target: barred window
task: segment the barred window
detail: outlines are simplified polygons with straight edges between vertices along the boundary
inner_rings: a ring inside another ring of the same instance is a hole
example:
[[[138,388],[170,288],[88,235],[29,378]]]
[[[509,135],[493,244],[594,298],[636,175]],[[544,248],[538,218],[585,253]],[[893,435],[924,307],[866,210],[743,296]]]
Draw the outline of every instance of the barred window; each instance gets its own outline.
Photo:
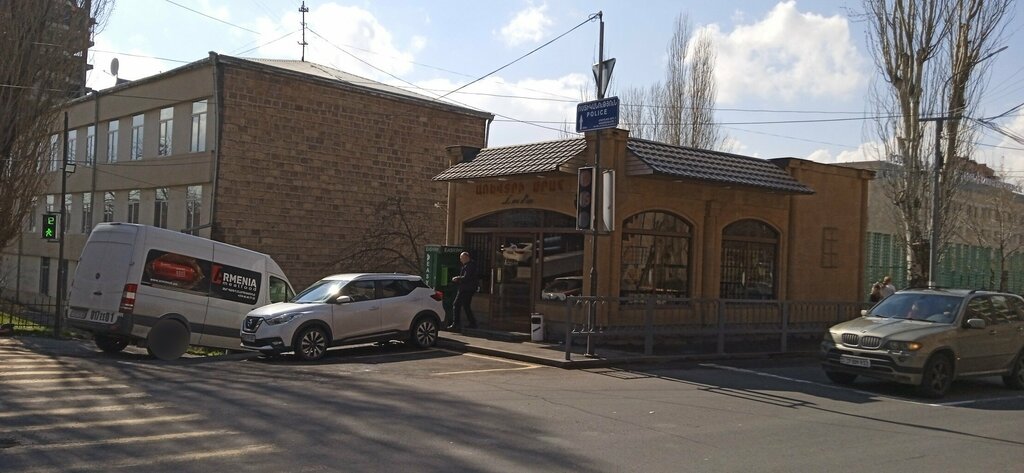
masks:
[[[756,299],[771,300],[777,298],[777,258],[779,238],[778,232],[764,222],[748,219],[732,223],[723,230],[720,290],[720,297],[726,299]]]
[[[655,294],[676,297],[688,297],[690,293],[689,286],[689,265],[691,246],[692,226],[680,217],[664,212],[652,211],[636,214],[623,221],[622,270],[620,282],[620,295],[624,297],[636,294]]]

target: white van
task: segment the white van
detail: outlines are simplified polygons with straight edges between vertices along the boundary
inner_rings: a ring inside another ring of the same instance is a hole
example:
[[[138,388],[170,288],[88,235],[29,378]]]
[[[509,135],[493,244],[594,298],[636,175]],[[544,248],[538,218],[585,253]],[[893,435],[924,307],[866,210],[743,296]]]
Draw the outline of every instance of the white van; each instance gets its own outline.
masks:
[[[121,223],[102,223],[95,227],[89,237],[71,283],[67,318],[69,327],[92,332],[99,348],[107,352],[118,352],[131,343],[146,347],[153,356],[166,360],[179,358],[192,345],[230,349],[239,349],[239,327],[245,315],[253,309],[270,303],[290,300],[295,293],[280,267],[267,255],[204,238],[150,226]]]

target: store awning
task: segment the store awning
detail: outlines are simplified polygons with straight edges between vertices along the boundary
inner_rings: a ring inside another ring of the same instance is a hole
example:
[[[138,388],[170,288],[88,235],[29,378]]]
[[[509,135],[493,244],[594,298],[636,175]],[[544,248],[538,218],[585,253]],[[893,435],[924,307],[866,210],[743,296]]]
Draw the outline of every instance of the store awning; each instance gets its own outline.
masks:
[[[582,155],[586,146],[585,138],[534,143],[504,147],[488,148],[482,149],[472,160],[456,164],[432,179],[436,181],[448,181],[500,177],[551,172],[561,170],[574,172],[575,167],[582,164]],[[569,169],[563,168],[574,159],[580,161]]]

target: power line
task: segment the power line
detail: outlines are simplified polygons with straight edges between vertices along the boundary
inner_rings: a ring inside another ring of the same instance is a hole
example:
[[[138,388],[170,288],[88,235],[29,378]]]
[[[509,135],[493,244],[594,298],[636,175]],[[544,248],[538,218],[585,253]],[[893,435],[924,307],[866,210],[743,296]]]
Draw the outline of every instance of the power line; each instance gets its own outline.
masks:
[[[514,64],[540,50],[574,31],[585,24],[590,22],[599,17],[598,14],[593,14],[582,22],[567,31],[543,44],[514,60],[482,76],[447,93],[439,97],[438,100],[443,99],[449,95],[465,88]]]
[[[172,0],[165,0],[166,2],[179,7],[208,18],[230,26],[246,31],[256,34],[260,34],[259,32],[234,24],[209,15],[196,10],[176,2]]]
[[[252,51],[269,45],[293,35],[300,30],[295,30],[268,42],[261,44],[241,52],[233,53],[240,56]]]

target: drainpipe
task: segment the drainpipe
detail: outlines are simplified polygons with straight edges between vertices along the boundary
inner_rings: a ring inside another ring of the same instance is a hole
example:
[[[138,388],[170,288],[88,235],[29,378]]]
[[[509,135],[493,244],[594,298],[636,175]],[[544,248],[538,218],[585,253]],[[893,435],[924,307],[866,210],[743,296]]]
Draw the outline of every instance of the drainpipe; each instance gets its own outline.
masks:
[[[210,227],[210,238],[223,241],[223,236],[218,234],[218,227],[216,223],[217,195],[217,190],[219,183],[219,166],[223,120],[222,117],[224,108],[222,103],[223,95],[223,81],[222,66],[219,62],[217,53],[210,51],[210,62],[213,70],[214,86],[214,93],[213,97],[215,114],[215,124],[213,131],[215,135],[213,140],[208,140],[208,143],[215,143],[215,147],[213,151],[213,183],[210,194],[211,203],[211,207],[209,223]]]

